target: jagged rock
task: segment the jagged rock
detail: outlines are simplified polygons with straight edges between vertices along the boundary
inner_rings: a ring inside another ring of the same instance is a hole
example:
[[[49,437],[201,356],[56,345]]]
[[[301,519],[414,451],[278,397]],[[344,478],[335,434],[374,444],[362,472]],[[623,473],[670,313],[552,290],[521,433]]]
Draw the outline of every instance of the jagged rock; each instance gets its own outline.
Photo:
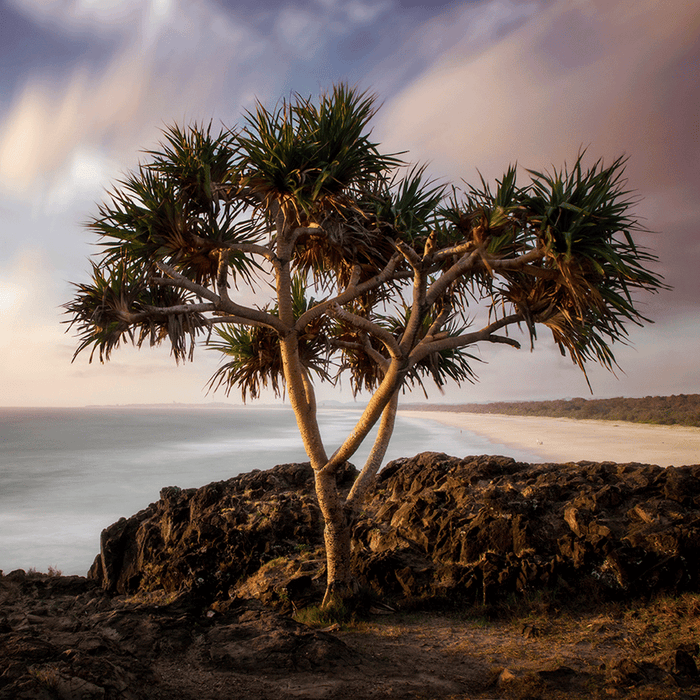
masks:
[[[461,460],[429,453],[391,463],[380,473],[375,491],[355,531],[355,556],[358,570],[371,573],[371,583],[386,596],[408,597],[405,582],[411,581],[411,598],[426,599],[437,596],[489,602],[497,597],[556,584],[598,596],[647,594],[652,592],[696,590],[700,579],[698,528],[700,513],[700,466],[663,469],[651,465],[596,463],[526,465],[504,457],[468,457]],[[381,581],[379,562],[391,562],[393,553],[412,551],[417,576],[402,570],[402,582],[396,582],[395,572],[386,567],[385,581]],[[678,485],[683,483],[686,495],[680,499]]]
[[[478,456],[460,459],[437,453],[426,453],[392,462],[383,469],[354,526],[353,564],[361,582],[380,595],[400,603],[457,600],[492,603],[502,597],[555,585],[599,598],[697,590],[700,580],[700,465],[664,469],[651,465],[583,462],[527,465],[506,457]],[[253,596],[286,610],[321,595],[325,573],[321,524],[309,464],[291,464],[243,475],[197,489],[164,488],[159,501],[127,520],[122,519],[103,532],[101,552],[88,575],[108,591],[123,593],[162,590],[173,593],[184,590],[204,602]],[[356,472],[348,466],[339,479],[347,487]]]
[[[270,560],[299,553],[300,549],[321,545],[320,513],[313,492],[313,478],[309,464],[287,464],[265,471],[256,470],[222,482],[215,482],[199,489],[163,488],[160,499],[128,520],[122,519],[102,532],[100,553],[88,574],[88,578],[99,581],[105,590],[114,593],[129,593],[162,589],[171,593],[185,589],[205,600],[228,597],[231,589]],[[346,482],[355,472],[350,466],[340,476]]]

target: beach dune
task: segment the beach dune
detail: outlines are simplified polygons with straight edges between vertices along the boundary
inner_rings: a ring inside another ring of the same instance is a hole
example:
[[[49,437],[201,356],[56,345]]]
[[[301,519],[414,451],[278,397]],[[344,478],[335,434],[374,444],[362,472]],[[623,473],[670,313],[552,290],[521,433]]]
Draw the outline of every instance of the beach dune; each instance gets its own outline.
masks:
[[[471,431],[503,445],[525,449],[541,457],[541,462],[611,461],[620,463],[633,462],[655,464],[663,467],[700,464],[700,428],[642,424],[618,421],[582,420],[563,418],[531,417],[444,411],[402,411],[401,415],[433,421]]]

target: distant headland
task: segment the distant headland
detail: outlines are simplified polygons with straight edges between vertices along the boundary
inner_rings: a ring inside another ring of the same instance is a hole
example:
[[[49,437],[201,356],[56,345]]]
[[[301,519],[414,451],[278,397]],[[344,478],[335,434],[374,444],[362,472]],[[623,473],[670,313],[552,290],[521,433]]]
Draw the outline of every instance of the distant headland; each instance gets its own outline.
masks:
[[[628,398],[622,397],[602,399],[588,399],[580,398],[540,401],[475,403],[455,404],[415,403],[405,403],[401,405],[402,410],[421,411],[440,411],[521,416],[544,417],[621,421],[695,427],[700,427],[700,394],[680,394],[669,396],[649,396],[642,398]]]

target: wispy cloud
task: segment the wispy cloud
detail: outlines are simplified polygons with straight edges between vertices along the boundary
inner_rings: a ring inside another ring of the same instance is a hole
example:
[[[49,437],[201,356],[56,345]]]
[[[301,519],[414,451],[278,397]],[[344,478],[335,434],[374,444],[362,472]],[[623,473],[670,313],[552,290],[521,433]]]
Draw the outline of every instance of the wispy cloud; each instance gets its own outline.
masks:
[[[18,92],[0,124],[0,192],[63,208],[88,196],[94,197],[107,182],[119,174],[116,168],[134,167],[137,150],[149,147],[158,137],[157,128],[174,121],[207,120],[220,113],[229,124],[255,96],[277,98],[280,87],[287,81],[284,55],[307,61],[336,36],[377,18],[391,3],[324,2],[313,11],[284,4],[265,35],[210,0],[112,0],[97,3],[86,0],[12,0],[13,4],[34,19],[63,33],[88,32],[113,36],[112,53],[101,67],[86,62],[65,66],[62,76],[32,76]]]
[[[363,2],[359,0],[348,2],[336,2],[332,0],[317,0],[316,6],[305,7],[289,4],[282,7],[277,15],[274,25],[273,39],[281,41],[281,48],[300,58],[308,59],[322,52],[331,44],[339,38],[347,35],[359,28],[371,24],[391,9],[394,3],[389,0],[382,2]]]
[[[391,96],[403,91],[410,83],[444,60],[451,64],[461,64],[502,42],[527,20],[537,15],[547,3],[542,0],[479,0],[478,2],[458,3],[417,26],[401,27],[401,17],[396,18],[396,26],[390,26],[386,29],[394,38],[387,56],[372,71],[367,78],[367,82],[382,95]]]
[[[662,393],[697,384],[697,374],[686,358],[695,356],[698,345],[697,333],[678,330],[697,322],[697,300],[700,296],[698,228],[700,209],[696,195],[700,187],[700,145],[698,119],[700,108],[697,68],[700,58],[700,16],[691,4],[674,2],[672,6],[647,0],[632,5],[620,0],[537,3],[537,12],[510,26],[498,24],[500,0],[487,0],[470,9],[494,20],[481,26],[487,41],[456,42],[447,50],[437,49],[425,69],[385,103],[374,132],[388,151],[408,150],[410,160],[429,163],[432,174],[457,182],[478,180],[477,169],[489,179],[499,176],[510,163],[541,169],[574,161],[581,147],[587,147],[590,159],[604,157],[608,162],[619,155],[628,154],[628,184],[643,199],[635,208],[647,227],[657,232],[639,238],[660,256],[659,269],[675,289],[671,292],[638,300],[643,311],[658,322],[653,328],[631,329],[631,340],[639,349],[618,348],[618,356],[626,372],[619,381],[594,369],[593,386],[598,395]],[[561,394],[587,392],[582,380],[569,364],[559,362],[561,377],[541,379],[551,393],[552,382]],[[479,391],[483,398],[496,398],[504,389],[500,370],[484,367]],[[530,392],[538,377],[529,358],[509,355],[509,369],[532,379],[521,386],[524,393]],[[474,29],[474,15],[454,13],[450,15],[466,36]],[[684,337],[687,347],[666,340]],[[653,369],[662,357],[664,371]]]
[[[45,4],[22,0],[34,11],[43,12],[62,28],[89,27],[95,24],[112,28],[111,20],[117,15],[130,25],[145,26],[149,40],[144,40],[144,33],[126,33],[104,68],[95,68],[84,63],[66,67],[62,78],[50,80],[41,76],[29,78],[0,123],[0,191],[36,201],[38,193],[44,201],[67,205],[66,197],[81,197],[93,176],[103,177],[113,166],[133,167],[136,150],[149,146],[157,136],[157,128],[172,120],[211,117],[227,83],[227,74],[235,65],[242,69],[260,50],[253,35],[197,3],[190,4],[181,12],[174,12],[175,0],[160,0],[149,3],[65,3],[58,0]],[[61,11],[68,6],[73,9],[64,16]]]
[[[520,26],[471,52],[471,41],[438,54],[428,68],[384,107],[378,129],[391,147],[407,147],[422,160],[432,160],[453,175],[462,176],[478,167],[493,175],[514,159],[541,167],[575,156],[579,146],[593,145],[595,153],[618,155],[622,149],[635,154],[635,160],[646,160],[653,149],[655,157],[646,169],[656,171],[659,157],[668,165],[667,152],[674,147],[662,132],[678,125],[677,103],[670,102],[668,75],[674,74],[697,35],[700,21],[694,8],[677,2],[673,13],[651,0],[636,3],[634,11],[622,0],[595,3],[588,0],[573,3],[562,0],[545,5]],[[689,93],[697,97],[696,84],[677,85],[673,97]],[[498,0],[480,4],[482,17],[501,15],[486,8],[503,4]],[[468,32],[473,17],[464,14]]]
[[[134,26],[141,29],[141,39],[152,39],[158,35],[162,27],[170,22],[178,9],[178,0],[100,0],[96,2],[92,0],[7,0],[16,9],[43,25],[48,26],[68,34],[95,33],[106,36],[133,31]]]

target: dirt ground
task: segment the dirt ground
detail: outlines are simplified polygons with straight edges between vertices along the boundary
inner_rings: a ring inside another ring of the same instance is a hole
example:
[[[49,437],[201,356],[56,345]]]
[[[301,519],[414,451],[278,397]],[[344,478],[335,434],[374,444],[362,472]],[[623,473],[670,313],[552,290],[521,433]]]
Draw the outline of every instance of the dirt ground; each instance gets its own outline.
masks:
[[[356,700],[379,698],[432,700],[482,700],[502,698],[517,700],[571,700],[583,698],[627,698],[641,700],[700,699],[700,683],[695,664],[700,636],[700,596],[687,596],[636,607],[608,606],[595,611],[518,615],[499,619],[452,613],[403,613],[376,615],[373,619],[338,628],[336,624],[327,629],[359,654],[361,660],[330,671],[259,676],[218,671],[202,671],[201,664],[179,665],[161,663],[158,670],[162,680],[168,679],[174,692],[186,691],[199,698],[235,698],[275,700]]]
[[[0,700],[442,700],[565,700],[621,698],[640,700],[700,700],[700,677],[697,666],[700,637],[700,593],[691,593],[644,602],[585,604],[581,601],[561,601],[543,592],[537,599],[492,608],[433,611],[389,611],[386,606],[371,609],[361,618],[342,625],[316,618],[310,627],[274,612],[257,601],[236,603],[228,608],[190,609],[187,596],[173,601],[109,596],[84,578],[22,573],[0,578]]]

